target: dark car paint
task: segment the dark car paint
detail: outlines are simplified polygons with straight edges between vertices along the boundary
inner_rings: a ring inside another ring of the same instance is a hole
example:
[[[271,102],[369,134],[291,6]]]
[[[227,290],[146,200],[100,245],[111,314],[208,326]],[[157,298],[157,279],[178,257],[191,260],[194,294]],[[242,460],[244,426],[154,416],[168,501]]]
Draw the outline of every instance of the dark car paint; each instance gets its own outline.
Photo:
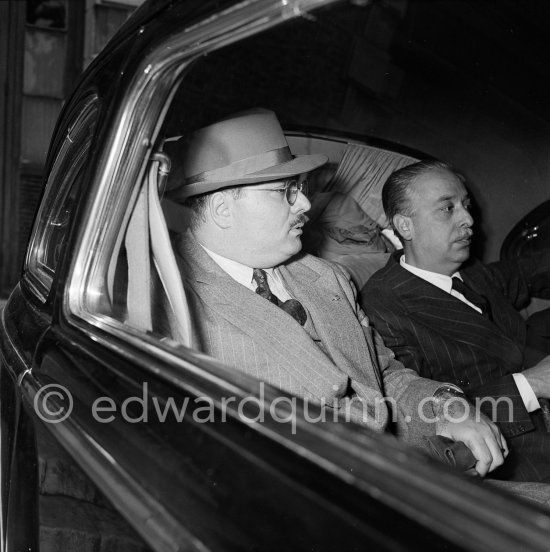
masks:
[[[515,225],[507,236],[502,245],[501,252],[501,258],[508,258],[537,252],[543,249],[550,247],[550,200],[543,203],[531,211],[526,215]]]
[[[40,340],[32,372],[22,379],[22,393],[26,410],[21,411],[17,426],[18,454],[11,477],[20,493],[10,496],[10,505],[17,514],[7,525],[19,529],[18,535],[11,533],[17,548],[35,549],[36,527],[30,533],[37,516],[33,498],[36,482],[36,462],[32,443],[32,423],[27,415],[33,412],[32,391],[44,385],[60,382],[72,391],[76,406],[72,416],[81,431],[106,451],[116,451],[118,467],[140,482],[154,501],[159,500],[171,514],[185,512],[185,526],[189,525],[215,549],[230,550],[255,549],[259,543],[270,542],[269,549],[280,550],[292,543],[293,549],[333,549],[344,545],[349,549],[357,549],[369,542],[379,549],[389,549],[388,519],[399,540],[414,540],[414,548],[420,550],[429,545],[441,550],[445,540],[428,531],[417,534],[417,524],[351,485],[346,485],[307,460],[285,450],[269,438],[258,439],[245,424],[235,421],[208,428],[205,435],[202,427],[183,424],[136,424],[118,423],[101,425],[90,420],[90,402],[98,396],[108,394],[120,404],[129,397],[139,397],[144,376],[136,365],[82,338],[81,334],[52,328]],[[28,328],[36,327],[38,320],[30,314],[25,318],[25,306],[19,303],[16,293],[4,312],[9,334],[29,335]],[[156,381],[148,375],[149,391],[157,397],[172,397],[182,401],[191,395],[184,392],[177,393],[162,380]],[[21,375],[26,363],[17,366],[16,371]],[[97,472],[95,476],[107,479],[108,474]],[[2,363],[14,367],[14,358]],[[13,327],[22,320],[27,328]],[[25,524],[21,524],[21,515],[27,511]],[[114,504],[124,512],[125,504]],[[235,493],[234,488],[243,488],[243,493]]]

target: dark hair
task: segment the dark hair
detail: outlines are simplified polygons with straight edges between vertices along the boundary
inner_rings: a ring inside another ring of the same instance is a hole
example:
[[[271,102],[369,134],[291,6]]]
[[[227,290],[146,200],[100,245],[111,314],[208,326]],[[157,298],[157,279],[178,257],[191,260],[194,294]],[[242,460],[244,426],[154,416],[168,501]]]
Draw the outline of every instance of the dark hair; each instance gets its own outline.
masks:
[[[189,197],[182,204],[190,210],[190,220],[189,225],[192,230],[197,230],[201,223],[205,222],[205,217],[207,205],[208,197],[215,192],[210,192]],[[242,186],[234,186],[220,190],[224,192],[230,192],[236,200],[243,195],[244,189]]]
[[[392,227],[396,230],[393,226],[393,217],[397,214],[402,214],[408,216],[412,215],[412,211],[408,189],[410,185],[416,181],[421,176],[435,170],[442,170],[450,172],[455,175],[463,182],[464,179],[450,164],[436,160],[424,160],[399,169],[393,172],[385,183],[382,190],[382,203],[384,211]]]

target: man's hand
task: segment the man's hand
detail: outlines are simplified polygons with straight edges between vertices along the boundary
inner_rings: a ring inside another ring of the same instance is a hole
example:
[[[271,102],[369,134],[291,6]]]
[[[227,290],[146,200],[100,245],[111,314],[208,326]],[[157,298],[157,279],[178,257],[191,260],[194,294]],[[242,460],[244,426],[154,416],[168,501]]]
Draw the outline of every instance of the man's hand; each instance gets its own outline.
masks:
[[[475,468],[478,473],[482,476],[502,465],[508,453],[508,446],[498,427],[480,412],[476,412],[476,408],[464,398],[453,397],[439,403],[434,411],[437,417],[436,428],[436,434],[451,438],[455,441],[460,441],[465,443],[471,451],[477,461]]]
[[[541,360],[539,363],[532,367],[521,372],[526,377],[528,382],[531,386],[537,398],[550,398],[550,355]]]

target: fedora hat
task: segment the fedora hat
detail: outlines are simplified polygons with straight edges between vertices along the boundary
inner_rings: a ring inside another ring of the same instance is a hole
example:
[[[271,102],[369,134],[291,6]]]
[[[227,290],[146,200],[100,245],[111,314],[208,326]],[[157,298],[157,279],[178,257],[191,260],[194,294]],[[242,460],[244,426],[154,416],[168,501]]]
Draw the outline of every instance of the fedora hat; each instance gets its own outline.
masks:
[[[194,132],[183,146],[183,151],[172,152],[173,161],[178,167],[170,177],[168,185],[170,198],[178,200],[232,186],[252,184],[288,178],[314,170],[327,162],[328,158],[324,154],[313,155],[293,156],[275,113],[265,109],[254,109],[234,115]]]

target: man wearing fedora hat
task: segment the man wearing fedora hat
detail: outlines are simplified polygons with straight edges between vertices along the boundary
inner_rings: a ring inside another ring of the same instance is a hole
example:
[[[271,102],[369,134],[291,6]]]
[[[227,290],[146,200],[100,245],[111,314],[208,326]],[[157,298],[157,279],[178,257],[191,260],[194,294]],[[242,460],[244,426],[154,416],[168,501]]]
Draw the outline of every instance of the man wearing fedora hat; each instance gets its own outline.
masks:
[[[477,460],[476,469],[482,475],[502,464],[508,448],[497,427],[485,418],[475,420],[475,411],[457,416],[458,422],[449,421],[441,412],[456,412],[459,389],[419,377],[415,372],[404,368],[369,325],[367,319],[356,303],[354,290],[347,275],[337,266],[310,255],[300,254],[302,230],[310,204],[306,196],[306,175],[328,161],[324,155],[293,156],[275,114],[270,111],[257,109],[235,115],[197,131],[190,137],[176,163],[181,163],[175,173],[178,186],[170,192],[172,198],[187,205],[192,213],[189,231],[178,235],[175,244],[176,255],[195,321],[196,347],[233,367],[290,393],[346,412],[351,418],[377,431],[386,431],[392,416],[400,435],[413,444],[422,445],[426,438],[437,434],[467,443]]]

